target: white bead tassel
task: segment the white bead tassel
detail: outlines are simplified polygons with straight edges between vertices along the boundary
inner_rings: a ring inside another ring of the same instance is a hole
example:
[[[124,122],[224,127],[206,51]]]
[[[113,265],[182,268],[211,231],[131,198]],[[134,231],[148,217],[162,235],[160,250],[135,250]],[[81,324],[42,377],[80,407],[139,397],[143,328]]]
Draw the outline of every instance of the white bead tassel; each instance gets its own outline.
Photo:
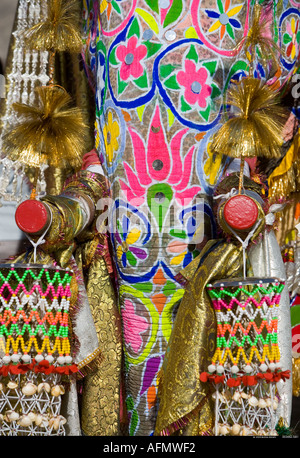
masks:
[[[13,34],[15,41],[14,50],[13,52],[11,73],[6,76],[9,83],[6,98],[6,110],[2,120],[3,125],[2,132],[3,136],[8,126],[12,126],[18,121],[15,113],[12,109],[12,104],[17,102],[33,104],[35,100],[35,89],[37,86],[46,85],[49,80],[47,73],[48,63],[48,52],[29,51],[25,48],[22,36],[23,32],[38,22],[47,15],[47,3],[43,0],[19,0],[17,26]],[[23,199],[28,197],[23,195],[25,175],[24,166],[17,161],[12,161],[7,158],[2,160],[2,170],[0,170],[0,207],[1,205],[1,200],[19,202]],[[41,188],[44,189],[44,179],[41,183]],[[2,138],[0,138],[0,145],[2,142]]]

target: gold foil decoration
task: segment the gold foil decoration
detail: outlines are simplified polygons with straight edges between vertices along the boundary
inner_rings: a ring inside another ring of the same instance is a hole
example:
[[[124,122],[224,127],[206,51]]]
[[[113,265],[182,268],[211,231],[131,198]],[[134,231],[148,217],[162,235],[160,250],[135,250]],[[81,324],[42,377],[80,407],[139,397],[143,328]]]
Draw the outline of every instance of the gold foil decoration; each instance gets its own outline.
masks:
[[[51,51],[54,50],[59,52],[63,51],[76,52],[80,52],[82,47],[82,40],[80,28],[80,12],[77,0],[49,0],[48,14],[47,18],[30,28],[25,34],[26,43],[31,49]]]
[[[249,62],[250,66],[249,70],[251,75],[253,71],[252,63],[258,50],[262,61],[272,61],[277,70],[278,67],[278,57],[281,53],[280,49],[276,44],[270,34],[271,25],[269,17],[272,17],[272,6],[273,2],[270,2],[270,5],[263,6],[256,4],[253,9],[252,21],[247,35],[240,41],[236,47],[236,49],[243,50]]]
[[[279,165],[275,168],[271,174],[268,179],[269,191],[269,198],[275,200],[278,198],[288,198],[291,194],[300,191],[300,176],[299,169],[300,171],[299,150],[299,131],[294,137],[293,141],[290,147],[282,160]]]
[[[227,100],[225,100],[224,107],[229,106],[227,113],[227,119],[213,138],[212,151],[241,159],[239,193],[242,189],[245,157],[253,157],[280,158],[283,141],[282,134],[283,128],[288,116],[287,110],[280,106],[278,94],[274,89],[276,85],[271,86],[253,77],[255,65],[258,58],[268,64],[268,68],[272,70],[273,66],[270,62],[275,64],[275,74],[278,69],[277,61],[282,52],[270,35],[270,23],[272,19],[272,2],[262,5],[254,4],[250,27],[246,36],[235,46],[239,53],[244,53],[249,62],[249,76],[238,82],[234,82],[227,92]]]
[[[245,157],[252,157],[263,156],[267,158],[279,158],[281,155],[281,147],[283,142],[282,131],[288,116],[287,111],[279,105],[278,94],[260,80],[252,77],[247,77],[238,82],[234,82],[231,88],[228,90],[226,102],[231,110],[228,114],[229,119],[224,123],[214,136],[211,148],[214,153],[222,153],[230,157],[241,158],[241,168],[240,175],[239,192],[241,192]]]
[[[118,303],[108,271],[104,259],[96,253],[87,272],[86,279],[86,284],[89,301],[98,337],[99,343],[103,357],[101,363],[95,371],[91,372],[84,378],[83,385],[83,394],[81,406],[81,426],[85,435],[90,436],[115,436],[120,435],[120,393],[122,369],[122,341],[121,320],[118,308]],[[77,259],[81,256],[76,255]]]
[[[282,135],[282,129],[287,118],[287,114],[284,108],[279,105],[278,96],[272,89],[256,78],[248,77],[236,83],[228,90],[226,103],[232,108],[229,118],[221,127],[215,135],[213,139],[212,150],[217,153],[222,153],[228,156],[238,158],[263,156],[269,158],[279,158],[281,155],[281,147],[283,142]]]
[[[81,110],[76,107],[70,107],[71,101],[72,100],[68,93],[62,88],[57,86],[47,86],[37,88],[38,101],[37,105],[29,105],[18,103],[13,104],[13,108],[21,121],[3,136],[3,149],[7,157],[13,160],[17,160],[29,166],[38,167],[46,163],[51,166],[64,168],[71,166],[78,169],[81,165],[82,158],[84,151],[84,141],[87,127],[84,122]]]

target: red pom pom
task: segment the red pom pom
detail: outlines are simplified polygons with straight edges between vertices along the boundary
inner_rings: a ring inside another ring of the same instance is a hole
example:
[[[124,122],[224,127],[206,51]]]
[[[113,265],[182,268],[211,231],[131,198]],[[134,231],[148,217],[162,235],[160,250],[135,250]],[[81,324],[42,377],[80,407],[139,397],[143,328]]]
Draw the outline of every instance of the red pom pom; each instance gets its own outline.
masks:
[[[206,372],[202,372],[200,375],[200,381],[203,382],[207,382],[209,377],[209,374]]]
[[[240,377],[235,377],[237,378],[229,378],[227,381],[227,385],[230,387],[235,387],[240,386],[241,382],[241,381]]]

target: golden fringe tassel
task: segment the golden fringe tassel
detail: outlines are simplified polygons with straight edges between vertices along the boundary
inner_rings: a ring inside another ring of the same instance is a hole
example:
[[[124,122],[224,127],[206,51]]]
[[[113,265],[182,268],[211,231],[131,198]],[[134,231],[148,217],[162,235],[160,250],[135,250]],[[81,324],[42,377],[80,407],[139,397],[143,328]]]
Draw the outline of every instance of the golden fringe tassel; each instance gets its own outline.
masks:
[[[213,152],[237,158],[263,156],[269,158],[279,158],[281,155],[281,147],[283,142],[282,135],[282,131],[288,116],[287,111],[278,104],[278,95],[266,85],[256,78],[248,77],[234,84],[228,91],[228,97],[226,102],[232,109],[228,119],[214,135],[211,148]]]
[[[60,168],[69,167],[80,168],[84,151],[85,139],[87,132],[87,127],[85,123],[80,109],[76,107],[70,107],[72,99],[66,91],[59,86],[45,86],[36,88],[38,99],[37,106],[18,103],[13,104],[13,108],[21,121],[3,136],[3,151],[7,157],[13,160],[17,160],[31,167],[38,167],[44,163],[46,163],[51,166]]]
[[[267,7],[256,4],[253,10],[253,14],[250,28],[248,34],[240,41],[236,47],[240,51],[244,51],[245,54],[250,64],[250,74],[252,70],[251,64],[254,59],[255,53],[259,50],[262,61],[272,61],[276,69],[279,67],[278,63],[278,59],[281,54],[281,49],[277,46],[272,37],[270,37],[270,21],[268,16],[272,17],[273,15],[269,15],[267,10],[270,6]]]
[[[78,6],[79,2],[76,0],[49,0],[48,15],[47,19],[35,25],[24,33],[25,44],[31,49],[62,52],[66,51],[78,53],[82,50],[82,39],[80,29],[80,11]]]

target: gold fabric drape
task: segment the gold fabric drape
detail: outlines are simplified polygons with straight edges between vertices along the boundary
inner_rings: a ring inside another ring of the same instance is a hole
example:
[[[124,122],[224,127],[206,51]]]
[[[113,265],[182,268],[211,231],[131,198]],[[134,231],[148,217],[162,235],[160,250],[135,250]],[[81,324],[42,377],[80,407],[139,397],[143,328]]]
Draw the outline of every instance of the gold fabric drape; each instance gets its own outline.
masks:
[[[293,199],[296,192],[299,192],[300,188],[299,159],[299,131],[295,134],[289,149],[280,163],[274,170],[268,178],[269,192],[270,200],[283,199]]]
[[[84,382],[82,401],[82,429],[85,435],[102,436],[112,436],[120,434],[120,418],[119,414],[120,406],[120,389],[122,350],[121,333],[121,326],[120,317],[116,306],[117,302],[104,259],[98,255],[93,261],[90,266],[87,279],[87,291],[92,313],[96,328],[103,359],[101,364],[96,372],[92,372],[85,377]]]
[[[206,285],[211,282],[225,278],[238,276],[242,268],[242,250],[233,244],[222,241],[213,240],[208,242],[200,255],[182,271],[182,277],[187,281],[186,290],[179,307],[166,353],[164,362],[160,376],[159,389],[159,409],[155,431],[155,435],[212,435],[214,415],[211,394],[209,384],[203,384],[199,378],[201,372],[206,370],[215,351],[216,331],[216,325],[215,314],[206,290]]]

